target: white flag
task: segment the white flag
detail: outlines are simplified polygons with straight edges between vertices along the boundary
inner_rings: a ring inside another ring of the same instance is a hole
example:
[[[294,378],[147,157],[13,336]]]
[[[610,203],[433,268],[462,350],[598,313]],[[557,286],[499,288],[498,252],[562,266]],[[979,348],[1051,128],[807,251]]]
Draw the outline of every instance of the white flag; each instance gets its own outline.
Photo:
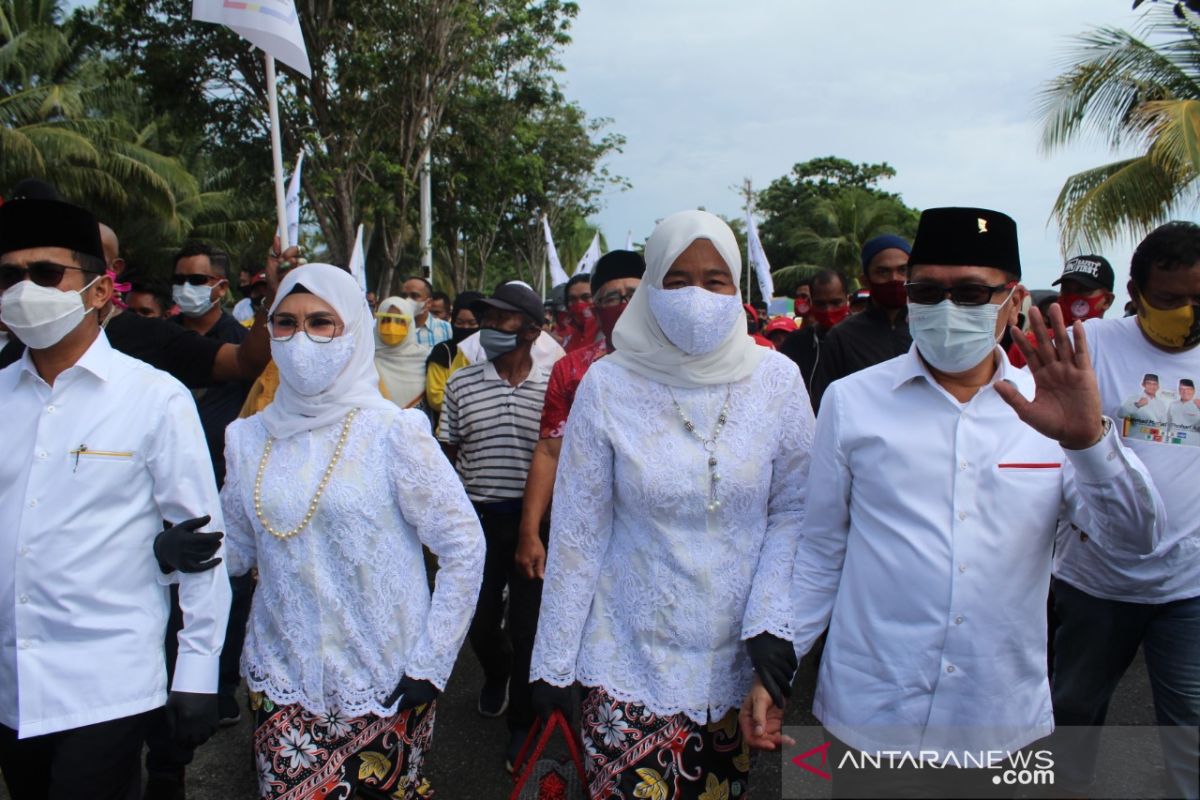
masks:
[[[544,215],[542,218],[550,272],[551,286],[555,286],[566,283],[569,279],[562,266],[553,241],[550,227],[547,219]]]
[[[574,274],[590,274],[595,265],[601,257],[599,233],[597,232],[588,248],[577,264]]]
[[[287,233],[286,239],[291,246],[299,243],[300,199],[301,172],[304,154],[302,150],[298,157],[294,173],[292,175],[288,186],[286,198]]]
[[[226,25],[264,52],[301,73],[311,79],[311,68],[303,38],[299,20],[293,0],[257,0],[251,3],[240,0],[193,0],[193,20]]]
[[[367,292],[367,282],[365,258],[363,244],[363,226],[361,223],[357,229],[356,238],[348,266],[350,274],[355,277],[365,296]]]
[[[753,214],[747,211],[747,236],[748,264],[754,268],[761,294],[764,301],[769,303],[774,294],[774,286],[769,264],[761,243]],[[750,298],[746,298],[747,303]]]
[[[632,231],[628,230],[625,242],[625,250],[629,251],[633,251],[633,240]]]

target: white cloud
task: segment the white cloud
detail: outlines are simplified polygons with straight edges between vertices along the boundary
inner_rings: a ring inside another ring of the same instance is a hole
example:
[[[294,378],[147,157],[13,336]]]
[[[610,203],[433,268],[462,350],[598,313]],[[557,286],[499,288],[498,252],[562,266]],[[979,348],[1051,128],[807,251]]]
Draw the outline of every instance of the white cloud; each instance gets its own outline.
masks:
[[[596,0],[583,3],[564,57],[567,92],[593,115],[613,117],[613,129],[628,137],[625,152],[610,159],[611,170],[632,179],[632,191],[610,195],[597,220],[610,242],[623,242],[626,229],[644,240],[659,217],[698,204],[723,214],[740,215],[740,199],[731,188],[750,176],[760,188],[808,158],[833,154],[856,161],[889,161],[899,173],[888,187],[918,207],[958,204],[989,206],[1009,213],[1018,221],[1027,284],[1047,287],[1062,267],[1054,228],[1045,225],[1064,177],[1115,157],[1098,145],[1079,146],[1047,158],[1040,153],[1035,107],[1037,91],[1061,69],[1073,36],[1102,24],[1130,28],[1140,19],[1127,0],[1004,0],[934,0],[838,2],[834,0],[686,0]],[[1123,242],[1106,250],[1123,282],[1131,248]]]

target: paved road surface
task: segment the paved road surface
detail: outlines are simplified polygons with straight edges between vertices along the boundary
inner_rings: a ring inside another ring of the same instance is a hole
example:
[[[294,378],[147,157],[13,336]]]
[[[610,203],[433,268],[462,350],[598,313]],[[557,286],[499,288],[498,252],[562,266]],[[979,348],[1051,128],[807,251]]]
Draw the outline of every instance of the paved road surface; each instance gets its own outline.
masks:
[[[476,695],[482,676],[469,649],[464,649],[445,695],[440,699],[433,748],[427,761],[429,777],[439,800],[503,800],[511,787],[511,780],[503,768],[503,752],[508,736],[502,719],[482,719],[475,710]],[[189,769],[189,800],[250,800],[255,797],[255,778],[249,762],[250,728],[246,715],[238,726],[220,731],[198,754],[195,764]],[[1109,723],[1116,725],[1145,725],[1153,723],[1153,708],[1144,664],[1140,655],[1120,686],[1109,713]],[[781,796],[781,757],[777,754],[761,754],[754,768],[751,783],[755,800],[768,800]],[[788,722],[797,725],[817,724],[810,713],[816,666],[807,658],[798,676]],[[1104,767],[1108,772],[1105,796],[1120,797],[1143,793],[1147,790],[1121,767],[1131,756],[1127,751]],[[1160,758],[1155,747],[1131,755],[1152,763]],[[813,784],[811,796],[821,797],[826,787]],[[4,789],[0,787],[0,800],[10,800]]]

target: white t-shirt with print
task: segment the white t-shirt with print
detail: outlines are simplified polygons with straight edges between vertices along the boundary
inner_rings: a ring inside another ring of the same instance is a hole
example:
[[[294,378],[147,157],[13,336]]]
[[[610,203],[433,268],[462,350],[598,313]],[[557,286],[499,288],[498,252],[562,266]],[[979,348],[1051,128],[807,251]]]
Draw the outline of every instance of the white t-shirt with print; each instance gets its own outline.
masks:
[[[1200,383],[1200,347],[1172,354],[1153,346],[1140,331],[1135,317],[1108,320],[1094,319],[1084,324],[1088,345],[1100,389],[1103,412],[1114,420],[1124,441],[1147,466],[1167,508],[1167,534],[1153,555],[1143,558],[1113,556],[1088,541],[1086,532],[1061,521],[1056,542],[1054,576],[1096,597],[1130,602],[1161,603],[1200,595],[1200,408],[1185,382]],[[1131,412],[1131,399],[1147,398],[1142,384],[1148,373],[1158,377],[1159,387],[1153,403],[1143,404],[1141,411],[1153,404],[1153,414]]]

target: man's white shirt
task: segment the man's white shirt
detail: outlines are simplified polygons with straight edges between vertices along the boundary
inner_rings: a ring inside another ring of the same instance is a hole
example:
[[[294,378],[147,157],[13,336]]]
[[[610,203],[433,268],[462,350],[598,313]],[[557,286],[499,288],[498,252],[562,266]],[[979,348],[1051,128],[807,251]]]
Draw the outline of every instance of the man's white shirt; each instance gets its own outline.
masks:
[[[169,375],[113,350],[102,331],[86,353],[49,386],[40,378],[27,350],[22,359],[0,372],[0,446],[5,456],[0,462],[0,722],[25,738],[137,714],[164,705],[167,690],[163,643],[169,608],[169,584],[177,581],[184,620],[172,689],[197,693],[215,693],[230,596],[225,564],[203,573],[163,576],[152,552],[153,541],[164,525],[211,514],[210,530],[223,530],[219,501],[194,400],[184,387]]]
[[[829,622],[813,713],[836,736],[858,749],[954,752],[1019,748],[1051,732],[1053,722],[1046,666],[1046,603],[1056,522],[1060,512],[1094,530],[1100,546],[1145,553],[1156,547],[1163,528],[1164,507],[1144,467],[1110,429],[1093,448],[1069,452],[1023,423],[990,384],[962,405],[936,383],[913,348],[909,353],[835,382],[823,399],[814,443],[805,521],[793,578],[796,646],[803,655]],[[997,347],[997,380],[1010,380],[1030,399],[1035,386],[1029,373],[1012,368]]]

